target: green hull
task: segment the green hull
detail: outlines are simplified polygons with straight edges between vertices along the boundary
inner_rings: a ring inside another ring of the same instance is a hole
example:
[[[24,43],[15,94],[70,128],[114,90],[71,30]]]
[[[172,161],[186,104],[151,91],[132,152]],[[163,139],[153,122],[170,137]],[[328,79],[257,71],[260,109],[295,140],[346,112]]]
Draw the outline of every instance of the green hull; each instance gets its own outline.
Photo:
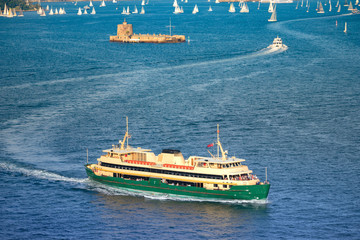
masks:
[[[89,167],[85,167],[88,176],[92,179],[99,182],[112,186],[116,187],[133,189],[142,191],[146,191],[162,193],[196,197],[212,199],[225,199],[248,200],[262,200],[267,198],[270,187],[270,184],[257,185],[241,186],[234,186],[227,190],[208,190],[204,188],[195,187],[189,186],[179,186],[169,185],[161,182],[161,179],[154,178],[150,178],[149,181],[142,181],[126,180],[122,178],[99,176],[95,175]]]

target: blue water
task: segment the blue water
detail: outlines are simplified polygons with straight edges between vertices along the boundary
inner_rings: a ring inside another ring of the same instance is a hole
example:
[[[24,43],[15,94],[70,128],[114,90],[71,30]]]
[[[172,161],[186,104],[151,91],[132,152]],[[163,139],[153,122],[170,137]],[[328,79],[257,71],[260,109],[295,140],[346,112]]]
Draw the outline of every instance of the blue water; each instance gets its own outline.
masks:
[[[316,2],[312,2],[309,14],[303,7],[295,11],[296,3],[277,5],[279,22],[268,24],[267,3],[257,10],[257,3],[249,3],[250,14],[228,13],[228,3],[212,4],[214,12],[207,13],[208,2],[195,0],[183,5],[185,13],[181,15],[172,14],[173,9],[171,0],[150,1],[145,15],[126,15],[126,20],[133,25],[136,33],[168,33],[169,17],[174,25],[173,33],[190,36],[190,43],[174,44],[124,44],[108,42],[109,36],[116,34],[116,26],[125,18],[119,13],[124,5],[133,8],[134,2],[107,3],[107,8],[96,7],[97,15],[76,16],[77,7],[86,5],[80,1],[76,8],[72,3],[48,3],[55,8],[64,7],[68,15],[40,17],[36,13],[26,12],[24,18],[0,18],[0,230],[2,239],[275,239],[360,239],[360,162],[360,77],[359,73],[360,53],[360,15],[345,15],[349,12],[343,7],[341,13],[331,12],[320,15],[315,12]],[[130,192],[103,186],[87,179],[83,165],[86,161],[86,149],[89,148],[89,160],[94,163],[103,151],[122,138],[125,130],[125,116],[129,117],[131,138],[130,145],[152,149],[157,154],[164,148],[179,148],[186,158],[193,154],[207,155],[206,146],[216,139],[216,124],[220,124],[220,133],[223,145],[230,155],[245,158],[250,168],[264,181],[267,166],[269,180],[272,184],[268,200],[260,202],[218,202]],[[278,34],[289,47],[287,51],[271,52],[265,49]],[[191,11],[196,2],[199,7],[200,13],[192,16]],[[348,22],[348,34],[343,33],[344,23]]]

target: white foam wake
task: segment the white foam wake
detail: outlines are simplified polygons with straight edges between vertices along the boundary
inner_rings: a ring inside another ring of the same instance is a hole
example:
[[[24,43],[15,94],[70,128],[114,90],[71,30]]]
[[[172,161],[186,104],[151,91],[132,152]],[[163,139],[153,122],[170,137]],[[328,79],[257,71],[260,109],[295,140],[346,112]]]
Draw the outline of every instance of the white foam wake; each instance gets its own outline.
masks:
[[[3,169],[10,172],[18,173],[22,174],[26,176],[31,176],[40,179],[44,179],[52,181],[58,181],[69,182],[82,183],[88,181],[88,179],[86,178],[76,178],[66,177],[55,173],[49,172],[45,170],[33,169],[28,168],[20,167],[14,164],[1,162],[3,163],[0,163],[0,169]]]

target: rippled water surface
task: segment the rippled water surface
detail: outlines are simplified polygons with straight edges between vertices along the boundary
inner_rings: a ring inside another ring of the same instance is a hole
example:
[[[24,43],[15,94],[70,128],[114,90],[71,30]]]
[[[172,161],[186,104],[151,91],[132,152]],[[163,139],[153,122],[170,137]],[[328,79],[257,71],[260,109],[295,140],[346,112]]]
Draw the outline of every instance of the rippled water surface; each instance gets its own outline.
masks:
[[[360,174],[360,76],[359,72],[360,52],[360,15],[350,15],[344,6],[341,13],[332,12],[321,15],[315,12],[316,2],[311,2],[310,12],[306,13],[305,7],[295,10],[296,4],[278,4],[278,22],[269,24],[268,4],[262,4],[258,11],[256,3],[249,3],[250,14],[240,14],[236,3],[237,13],[229,14],[227,3],[215,4],[206,1],[183,3],[185,14],[173,15],[172,1],[151,0],[144,15],[128,15],[126,20],[133,25],[136,33],[168,33],[169,17],[172,22],[174,34],[184,34],[190,37],[190,43],[172,44],[131,44],[109,43],[109,35],[116,35],[116,25],[122,22],[124,17],[119,12],[125,6],[140,6],[140,1],[132,2],[107,3],[107,7],[100,9],[95,1],[96,15],[76,16],[77,8],[89,3],[49,3],[53,8],[65,7],[68,15],[40,17],[36,13],[26,12],[24,18],[0,18],[0,230],[3,239],[251,239],[360,239],[360,217]],[[247,164],[263,181],[265,177],[264,167],[268,167],[268,178],[272,185],[268,201],[212,201],[122,190],[104,186],[87,179],[83,165],[86,161],[86,149],[89,148],[89,160],[94,163],[103,151],[122,138],[125,130],[125,116],[129,116],[131,137],[130,145],[152,149],[157,155],[164,148],[180,149],[186,158],[193,154],[207,155],[206,146],[216,139],[216,124],[220,124],[222,143],[229,153],[246,159]],[[288,51],[271,51],[266,48],[278,34],[289,47]],[[201,12],[195,15],[190,14],[196,2]],[[348,22],[348,34],[343,32],[345,22]],[[210,3],[213,9],[212,13],[206,12]]]

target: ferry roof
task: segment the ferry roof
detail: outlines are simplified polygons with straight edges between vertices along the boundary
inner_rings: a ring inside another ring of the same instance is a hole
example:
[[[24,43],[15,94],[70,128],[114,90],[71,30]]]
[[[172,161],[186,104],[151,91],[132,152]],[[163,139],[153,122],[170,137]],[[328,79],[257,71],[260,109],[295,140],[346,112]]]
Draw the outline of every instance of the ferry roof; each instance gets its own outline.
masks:
[[[220,158],[216,158],[200,157],[195,157],[199,159],[194,160],[198,162],[207,162],[223,164],[237,162],[244,162],[245,160],[246,159],[241,159],[233,157],[229,158],[225,159],[227,160],[223,160]]]
[[[103,150],[103,152],[109,152],[109,153],[111,152],[121,154],[136,153],[151,152],[151,149],[134,148],[129,148],[122,150],[118,148],[113,148],[111,149]]]

